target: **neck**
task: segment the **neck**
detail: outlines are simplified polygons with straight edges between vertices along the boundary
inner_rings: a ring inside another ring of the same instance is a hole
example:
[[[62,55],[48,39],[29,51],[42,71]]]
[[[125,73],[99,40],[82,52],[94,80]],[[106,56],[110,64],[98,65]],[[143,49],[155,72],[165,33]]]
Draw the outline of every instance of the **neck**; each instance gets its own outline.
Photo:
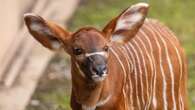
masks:
[[[77,64],[72,62],[72,92],[74,95],[76,99],[77,103],[81,104],[82,106],[86,108],[87,107],[95,107],[104,105],[109,99],[111,93],[109,91],[110,88],[109,76],[103,81],[99,82],[94,82],[90,80],[89,80],[85,77],[80,69]]]

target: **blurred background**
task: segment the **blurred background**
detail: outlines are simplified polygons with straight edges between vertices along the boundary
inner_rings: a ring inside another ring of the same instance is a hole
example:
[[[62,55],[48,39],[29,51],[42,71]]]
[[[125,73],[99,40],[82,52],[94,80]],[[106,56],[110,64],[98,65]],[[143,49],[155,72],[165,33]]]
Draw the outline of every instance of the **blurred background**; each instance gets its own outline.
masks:
[[[62,51],[55,53],[48,51],[41,46],[31,38],[23,24],[23,14],[27,12],[34,12],[39,14],[45,18],[52,20],[65,27],[71,31],[75,31],[80,28],[87,25],[97,27],[95,28],[101,29],[114,17],[118,15],[122,10],[137,2],[147,2],[150,4],[150,8],[148,17],[157,19],[168,26],[177,36],[185,50],[188,59],[189,67],[189,78],[188,82],[189,102],[191,110],[195,110],[195,11],[195,0],[55,0],[57,1],[51,0],[0,0],[0,15],[1,13],[0,22],[0,33],[1,37],[0,42],[0,97],[5,97],[0,99],[0,110],[13,110],[10,106],[6,106],[6,102],[10,105],[10,101],[15,104],[14,108],[20,107],[14,110],[21,110],[27,107],[26,110],[70,110],[69,103],[71,86],[70,67],[69,57]],[[18,100],[23,100],[23,104],[17,105]]]

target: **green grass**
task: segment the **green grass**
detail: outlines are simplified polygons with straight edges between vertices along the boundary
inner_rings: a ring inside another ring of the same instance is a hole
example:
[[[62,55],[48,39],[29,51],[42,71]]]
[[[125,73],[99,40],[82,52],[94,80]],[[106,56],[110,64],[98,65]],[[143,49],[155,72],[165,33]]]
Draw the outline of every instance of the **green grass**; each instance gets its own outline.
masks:
[[[39,105],[34,106],[31,104],[28,105],[27,109],[30,110],[71,110],[70,105],[70,97],[71,83],[68,79],[64,79],[64,76],[59,77],[55,79],[50,79],[46,76],[48,75],[46,73],[45,76],[41,78],[41,80],[38,87],[35,92],[35,93],[32,98],[34,100],[35,100],[39,101]],[[57,72],[56,74],[58,74]]]
[[[148,0],[150,5],[150,8],[148,17],[153,18],[155,18],[161,21],[165,24],[169,26],[176,34],[180,40],[182,44],[185,49],[188,59],[189,63],[189,80],[188,84],[189,90],[189,94],[190,105],[192,110],[195,109],[195,101],[194,102],[191,100],[195,100],[195,46],[195,16],[194,12],[195,8],[195,1],[193,0]],[[143,0],[84,0],[77,10],[77,11],[71,20],[69,24],[69,29],[73,31],[75,31],[81,27],[86,26],[92,26],[96,27],[100,29],[110,20],[115,16],[116,16],[124,9],[130,6],[130,5],[139,1],[145,1]]]
[[[64,93],[56,92],[55,90],[51,92],[41,93],[37,94],[38,97],[35,97],[41,101],[44,101],[44,105],[47,106],[43,108],[47,108],[46,107],[50,110],[71,110],[70,105],[70,95],[68,95]],[[41,108],[40,106],[38,110],[41,110]]]

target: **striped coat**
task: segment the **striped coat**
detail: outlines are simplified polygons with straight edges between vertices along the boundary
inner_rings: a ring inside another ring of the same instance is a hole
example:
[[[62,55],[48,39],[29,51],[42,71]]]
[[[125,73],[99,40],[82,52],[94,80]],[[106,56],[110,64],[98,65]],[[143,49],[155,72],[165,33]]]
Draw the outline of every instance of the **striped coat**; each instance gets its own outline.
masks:
[[[187,76],[187,72],[186,61],[184,53],[181,47],[179,42],[173,33],[166,27],[158,22],[159,21],[145,19],[145,22],[138,32],[135,37],[123,46],[114,45],[111,50],[111,55],[116,61],[124,76],[123,83],[124,81],[123,92],[123,96],[126,100],[125,99],[125,104],[128,109],[127,110],[134,108],[136,110],[143,110],[147,109],[154,110],[186,110],[187,108],[186,86]]]

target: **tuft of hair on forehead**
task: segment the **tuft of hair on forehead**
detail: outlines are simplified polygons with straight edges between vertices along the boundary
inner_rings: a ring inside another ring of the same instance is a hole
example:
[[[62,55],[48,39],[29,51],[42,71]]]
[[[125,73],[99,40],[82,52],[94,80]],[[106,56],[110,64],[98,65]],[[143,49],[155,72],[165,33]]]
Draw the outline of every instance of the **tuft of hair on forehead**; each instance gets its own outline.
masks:
[[[107,43],[107,39],[105,39],[103,32],[100,31],[92,27],[86,27],[82,28],[75,32],[72,36],[72,44],[73,46],[77,46],[82,48],[86,50],[84,51],[94,51],[102,49]]]
[[[74,33],[73,32],[73,36],[77,37],[83,34],[83,33],[88,34],[94,34],[102,36],[105,34],[103,33],[97,29],[93,27],[85,27],[80,29]]]
[[[97,29],[93,27],[84,27],[80,29],[75,32],[75,34],[82,32],[90,32],[88,31],[100,32],[100,33],[102,32]]]

